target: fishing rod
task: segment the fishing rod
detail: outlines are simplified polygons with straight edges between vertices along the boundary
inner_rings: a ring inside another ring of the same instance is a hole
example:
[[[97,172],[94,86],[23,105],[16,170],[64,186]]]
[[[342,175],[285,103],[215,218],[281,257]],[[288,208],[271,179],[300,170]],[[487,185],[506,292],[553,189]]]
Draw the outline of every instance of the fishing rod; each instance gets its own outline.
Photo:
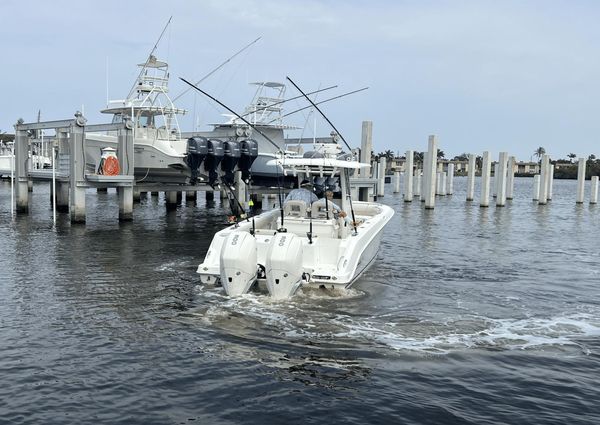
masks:
[[[286,79],[302,94],[321,115],[330,125],[336,132],[338,134],[349,150],[351,153],[352,149],[346,141],[342,134],[340,133],[334,125],[320,109],[296,84],[289,76],[286,76]]]
[[[252,111],[242,114],[242,117],[245,117],[253,113],[265,110],[266,109],[289,101],[298,99],[303,97],[303,95],[299,95],[291,98],[286,99],[270,104],[266,106],[260,107]],[[337,85],[333,85],[322,89],[317,90],[307,93],[307,95],[311,95],[338,87]]]
[[[208,78],[227,64],[233,59],[246,50],[254,44],[258,42],[262,37],[258,37],[253,41],[249,43],[239,50],[233,55],[227,59],[195,83],[195,85],[198,85]],[[172,101],[174,102],[187,93],[192,88],[190,87],[175,97]]]
[[[144,65],[140,71],[138,77],[135,81],[133,86],[130,90],[128,97],[129,99],[137,87],[137,84],[144,71],[150,62],[150,61],[160,42],[172,20],[172,16],[171,16],[166,24],[163,29],[159,37],[151,51]]]
[[[323,101],[315,102],[315,105],[318,105],[350,95],[356,93],[369,89],[369,87],[363,87],[363,88],[345,93],[337,96],[322,100]],[[303,107],[285,114],[280,118],[284,118],[288,116],[304,110],[313,107],[312,105],[308,105],[308,106]],[[275,121],[276,119],[270,121],[266,124],[269,124]],[[307,95],[311,94],[312,93],[307,93]]]
[[[337,129],[334,125],[320,109],[316,105],[294,82],[289,76],[286,76],[287,80],[291,82],[298,91],[304,95],[304,96],[332,127],[344,142],[351,153],[353,151],[342,135]],[[350,194],[350,196],[347,194],[350,204],[351,211],[354,230],[355,234],[357,233],[355,214],[352,203],[352,197],[350,191],[349,180],[349,176],[347,172],[343,173],[345,176],[347,190]]]
[[[283,150],[271,139],[264,133],[254,125],[230,108],[217,99],[212,96],[195,85],[183,78],[179,77],[182,81],[217,103],[224,108],[236,116],[260,134],[264,138],[276,148],[279,153],[283,156],[284,154]],[[284,222],[284,215],[283,204],[282,191],[279,168],[276,163],[277,180],[278,184],[278,193],[280,208],[281,219],[282,229]]]

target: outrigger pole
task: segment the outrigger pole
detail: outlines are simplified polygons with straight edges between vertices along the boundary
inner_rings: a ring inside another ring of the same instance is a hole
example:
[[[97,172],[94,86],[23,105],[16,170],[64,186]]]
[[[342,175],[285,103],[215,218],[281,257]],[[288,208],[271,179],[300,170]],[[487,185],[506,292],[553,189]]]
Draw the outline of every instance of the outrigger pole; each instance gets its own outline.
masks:
[[[236,116],[249,126],[256,131],[262,136],[277,149],[280,154],[284,155],[283,150],[271,139],[264,133],[254,125],[230,108],[209,94],[183,78],[179,77],[182,81],[217,103],[228,111]],[[284,214],[283,205],[282,190],[279,169],[276,163],[276,167],[278,186],[278,195],[279,199],[280,209],[282,228],[284,223]]]
[[[344,142],[348,149],[351,154],[352,149],[341,134],[334,125],[320,109],[316,105],[294,82],[289,76],[286,76],[286,79],[301,93],[332,127]],[[349,183],[349,177],[348,173],[343,173],[346,177],[346,185],[348,193],[346,195],[349,199],[353,225],[355,234],[357,233],[357,229],[354,208],[353,210],[351,191]]]

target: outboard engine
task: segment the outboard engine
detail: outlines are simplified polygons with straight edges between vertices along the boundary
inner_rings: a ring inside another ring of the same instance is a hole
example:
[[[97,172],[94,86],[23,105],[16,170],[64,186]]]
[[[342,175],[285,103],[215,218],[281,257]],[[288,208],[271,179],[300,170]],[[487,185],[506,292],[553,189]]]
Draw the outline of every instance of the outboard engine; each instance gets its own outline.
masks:
[[[257,279],[257,249],[256,240],[250,233],[243,231],[233,231],[225,238],[220,255],[220,281],[228,296],[238,296],[246,293]]]
[[[223,144],[224,152],[224,156],[221,165],[221,169],[225,174],[223,179],[226,184],[233,185],[234,181],[234,171],[237,164],[240,158],[240,147],[238,141],[225,141]]]
[[[203,137],[196,136],[188,139],[187,142],[187,151],[186,162],[191,170],[190,184],[195,185],[198,180],[200,166],[208,154],[208,140]]]
[[[223,141],[216,139],[208,139],[208,152],[206,158],[204,162],[204,169],[208,172],[209,178],[209,183],[212,187],[218,179],[218,172],[217,172],[219,165],[222,161],[224,152],[223,147]]]
[[[256,159],[258,155],[258,142],[253,139],[248,139],[240,142],[240,159],[238,165],[239,170],[242,172],[242,180],[247,181],[250,176],[250,170],[253,163]]]
[[[303,271],[302,268],[302,245],[301,238],[292,233],[281,232],[276,234],[272,239],[267,251],[266,258],[266,267],[267,288],[272,298],[279,299],[283,299],[288,298],[294,295],[301,283]]]

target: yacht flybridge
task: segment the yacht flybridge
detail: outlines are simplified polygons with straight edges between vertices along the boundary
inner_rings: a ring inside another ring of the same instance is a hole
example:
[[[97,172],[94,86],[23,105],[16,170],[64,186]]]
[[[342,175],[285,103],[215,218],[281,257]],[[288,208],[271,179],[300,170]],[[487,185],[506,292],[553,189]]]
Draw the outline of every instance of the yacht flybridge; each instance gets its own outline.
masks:
[[[327,198],[317,199],[313,192],[305,189],[296,189],[290,193],[279,209],[268,211],[253,217],[247,218],[216,233],[203,262],[197,269],[203,283],[221,284],[228,296],[238,296],[247,292],[257,283],[265,285],[272,298],[281,299],[293,296],[300,287],[305,286],[333,288],[349,288],[373,262],[377,255],[383,228],[395,213],[391,207],[371,202],[353,202],[350,195],[349,178],[354,171],[370,165],[357,162],[351,157],[339,155],[339,145],[323,145],[320,152],[308,152],[301,156],[279,154],[270,164],[280,167],[285,175],[296,177],[299,183],[304,182],[309,185],[317,179],[327,179],[329,186],[339,188],[339,198]]]

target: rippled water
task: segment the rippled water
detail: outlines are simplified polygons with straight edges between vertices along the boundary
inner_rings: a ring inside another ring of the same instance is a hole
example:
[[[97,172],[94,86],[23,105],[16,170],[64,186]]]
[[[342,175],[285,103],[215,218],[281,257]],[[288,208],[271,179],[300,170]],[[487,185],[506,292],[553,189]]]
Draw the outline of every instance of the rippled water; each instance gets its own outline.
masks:
[[[117,194],[88,192],[88,225],[71,226],[67,215],[60,215],[56,228],[52,227],[47,184],[35,184],[31,214],[10,219],[8,181],[0,182],[0,377],[0,423],[20,424],[83,423],[166,424],[199,421],[206,423],[418,423],[600,424],[600,228],[600,207],[575,204],[574,181],[555,181],[553,201],[544,207],[530,202],[532,179],[516,179],[516,199],[503,208],[484,209],[464,201],[465,180],[457,177],[455,196],[438,198],[435,211],[425,211],[420,202],[405,203],[390,190],[381,201],[394,207],[397,213],[388,226],[377,261],[353,289],[345,293],[303,292],[289,302],[273,302],[260,293],[229,300],[219,288],[200,286],[194,270],[207,250],[212,234],[224,224],[221,204],[205,205],[204,200],[167,213],[162,197],[144,199],[134,210],[135,222],[118,224]]]

